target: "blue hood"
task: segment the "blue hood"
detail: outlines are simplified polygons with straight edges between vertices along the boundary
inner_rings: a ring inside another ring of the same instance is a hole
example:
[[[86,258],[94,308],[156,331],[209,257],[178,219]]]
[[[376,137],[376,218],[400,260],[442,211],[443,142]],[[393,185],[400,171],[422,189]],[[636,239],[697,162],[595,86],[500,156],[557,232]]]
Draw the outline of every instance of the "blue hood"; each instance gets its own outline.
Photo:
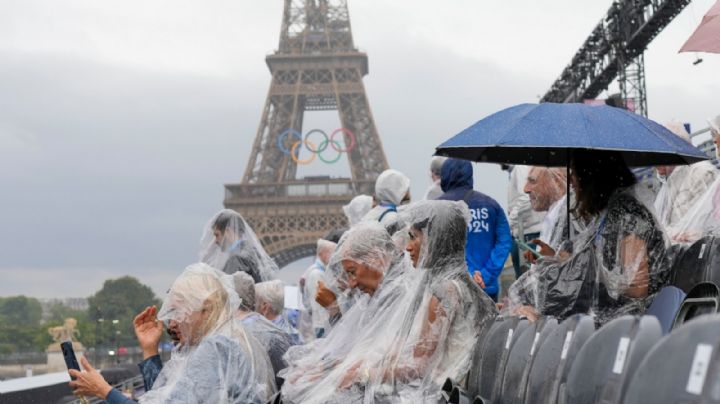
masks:
[[[444,193],[454,189],[464,187],[473,188],[473,169],[471,163],[466,160],[448,158],[443,164],[441,172],[441,188]]]

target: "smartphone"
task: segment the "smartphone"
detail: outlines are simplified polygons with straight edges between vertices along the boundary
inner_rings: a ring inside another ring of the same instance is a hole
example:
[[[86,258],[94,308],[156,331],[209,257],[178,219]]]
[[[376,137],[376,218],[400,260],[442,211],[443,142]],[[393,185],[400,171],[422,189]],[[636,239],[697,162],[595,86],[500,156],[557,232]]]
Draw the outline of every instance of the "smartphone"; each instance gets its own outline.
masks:
[[[80,367],[78,362],[71,342],[67,341],[60,344],[64,359],[68,370],[73,369],[80,371]]]
[[[540,253],[535,250],[535,245],[530,245],[518,239],[514,239],[519,247],[520,248],[526,251],[531,251],[533,255],[537,258],[541,258],[542,257]]]

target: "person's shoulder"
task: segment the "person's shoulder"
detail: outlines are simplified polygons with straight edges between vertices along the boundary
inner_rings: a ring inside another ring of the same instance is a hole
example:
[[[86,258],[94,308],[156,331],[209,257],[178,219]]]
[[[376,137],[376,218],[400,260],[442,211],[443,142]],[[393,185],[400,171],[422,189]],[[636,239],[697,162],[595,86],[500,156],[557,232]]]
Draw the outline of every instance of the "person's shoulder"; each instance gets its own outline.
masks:
[[[501,209],[500,205],[495,199],[488,195],[476,190],[474,190],[471,198],[470,199],[473,204],[481,204],[485,206],[494,208],[495,209]]]

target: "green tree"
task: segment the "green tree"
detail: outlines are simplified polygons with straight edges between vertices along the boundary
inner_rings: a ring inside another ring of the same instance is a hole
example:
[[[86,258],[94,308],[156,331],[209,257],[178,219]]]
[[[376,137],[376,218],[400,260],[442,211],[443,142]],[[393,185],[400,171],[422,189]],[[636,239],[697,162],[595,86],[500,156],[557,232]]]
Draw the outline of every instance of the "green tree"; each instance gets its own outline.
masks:
[[[150,287],[144,285],[134,278],[127,276],[117,279],[106,280],[100,291],[88,299],[89,307],[88,313],[94,327],[98,330],[97,341],[92,342],[107,347],[111,347],[115,344],[122,346],[134,346],[136,342],[132,322],[134,317],[147,306],[160,304]]]
[[[15,296],[6,298],[0,298],[0,318],[3,324],[25,326],[35,326],[39,325],[42,315],[42,307],[40,303],[37,299],[24,296]]]

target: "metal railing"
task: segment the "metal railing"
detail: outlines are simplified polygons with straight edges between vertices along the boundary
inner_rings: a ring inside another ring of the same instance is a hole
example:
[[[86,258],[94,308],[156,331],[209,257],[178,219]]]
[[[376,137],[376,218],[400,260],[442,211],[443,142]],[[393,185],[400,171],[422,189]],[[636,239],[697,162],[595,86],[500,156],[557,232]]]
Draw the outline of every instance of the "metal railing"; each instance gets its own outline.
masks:
[[[325,180],[302,180],[277,183],[249,184],[231,184],[225,185],[225,200],[228,201],[236,199],[257,198],[288,197],[315,197],[319,198],[330,197],[352,196],[360,194],[366,194],[373,195],[374,181],[355,181],[348,179],[327,179]]]

